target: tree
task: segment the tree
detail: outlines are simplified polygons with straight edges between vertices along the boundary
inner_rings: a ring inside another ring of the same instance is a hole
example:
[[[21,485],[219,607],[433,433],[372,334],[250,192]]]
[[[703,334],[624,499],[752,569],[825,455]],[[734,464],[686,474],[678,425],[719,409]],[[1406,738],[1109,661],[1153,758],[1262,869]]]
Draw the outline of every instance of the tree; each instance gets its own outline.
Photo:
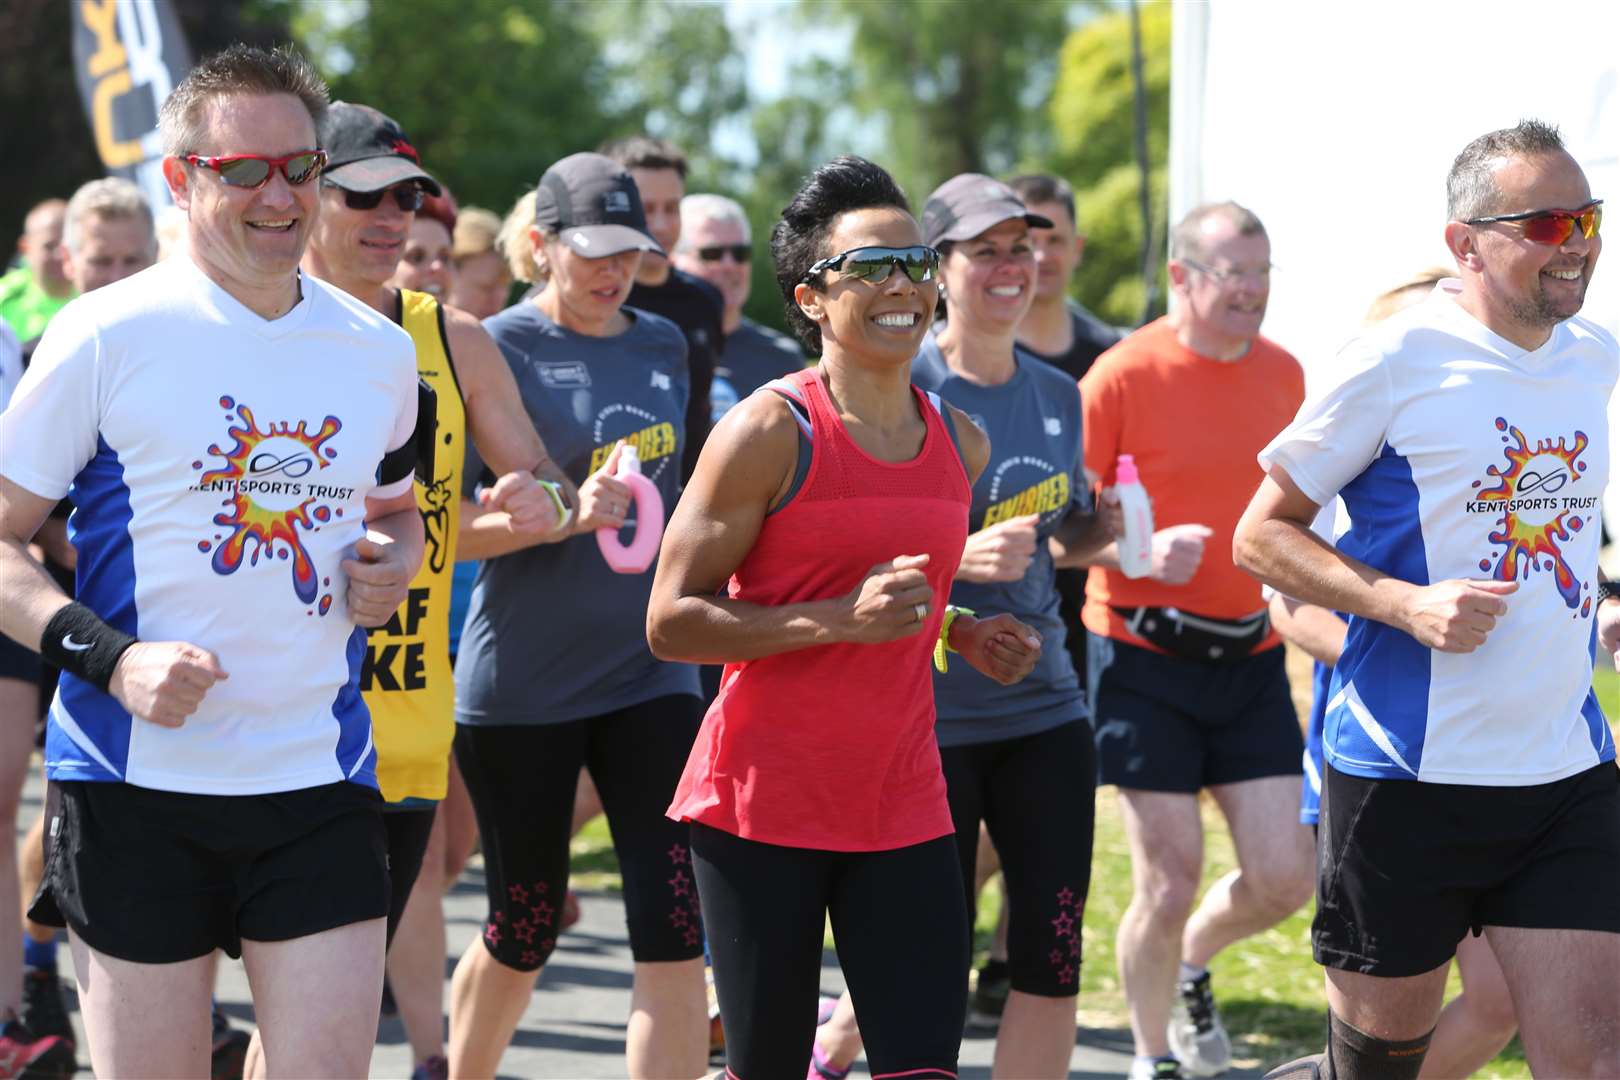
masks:
[[[1063,44],[1050,115],[1055,145],[1048,166],[1067,178],[1076,189],[1079,224],[1089,241],[1075,289],[1078,300],[1106,319],[1122,325],[1133,325],[1140,319],[1146,289],[1140,272],[1143,232],[1138,205],[1139,172],[1133,147],[1134,111],[1129,11],[1115,11],[1092,20],[1071,33]],[[1171,13],[1169,4],[1151,3],[1140,6],[1144,77],[1148,109],[1148,153],[1155,253],[1164,249],[1166,227]],[[1161,258],[1158,296],[1165,296]]]
[[[842,20],[853,26],[848,100],[861,115],[881,121],[884,136],[881,162],[917,200],[952,175],[972,171],[1003,174],[1020,160],[1044,158],[1050,141],[1042,106],[1050,94],[1056,72],[1054,45],[1067,33],[1071,4],[1056,0],[1031,0],[987,6],[968,0],[936,0],[899,7],[862,0],[801,0],[802,10],[811,21]]]

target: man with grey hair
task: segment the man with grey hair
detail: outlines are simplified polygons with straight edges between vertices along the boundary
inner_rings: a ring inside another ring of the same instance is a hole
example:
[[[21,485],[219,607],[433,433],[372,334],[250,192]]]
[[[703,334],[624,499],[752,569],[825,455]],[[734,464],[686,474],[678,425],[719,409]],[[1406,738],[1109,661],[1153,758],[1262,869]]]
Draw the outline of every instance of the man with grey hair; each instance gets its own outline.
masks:
[[[1620,351],[1610,333],[1578,316],[1601,248],[1601,204],[1553,126],[1532,120],[1476,138],[1454,159],[1443,236],[1458,269],[1422,302],[1365,331],[1343,348],[1325,385],[1259,456],[1268,473],[1236,530],[1236,562],[1284,594],[1350,616],[1325,718],[1315,957],[1326,968],[1329,1026],[1326,1052],[1276,1069],[1274,1077],[1418,1077],[1440,1011],[1450,962],[1463,935],[1483,933],[1503,968],[1532,1074],[1553,1077],[1620,1077],[1620,779],[1613,736],[1592,690],[1593,651],[1620,649],[1620,591],[1600,577],[1598,507],[1611,459],[1607,405],[1620,371]],[[1342,498],[1352,526],[1335,549],[1308,531],[1318,507]]]
[[[234,46],[194,67],[161,107],[165,180],[187,218],[188,252],[75,300],[54,319],[0,423],[0,575],[8,584],[0,632],[42,653],[64,671],[47,723],[48,841],[45,878],[29,915],[68,928],[93,1069],[100,1076],[199,1076],[209,1071],[212,954],[218,947],[244,958],[271,1077],[359,1076],[367,1072],[380,998],[388,888],[370,722],[358,689],[366,632],[394,614],[423,555],[423,532],[410,481],[433,414],[420,412],[411,338],[363,303],[297,270],[320,204],[315,182],[326,159],[315,134],[328,99],[324,83],[297,53]],[[79,598],[69,601],[26,548],[53,504],[72,488]]]
[[[1117,785],[1132,856],[1134,894],[1118,928],[1117,953],[1135,1041],[1134,1080],[1214,1074],[1230,1064],[1230,1043],[1216,1011],[1208,966],[1217,952],[1280,921],[1306,901],[1310,890],[1311,838],[1294,813],[1302,772],[1303,743],[1286,676],[1281,638],[1270,626],[1259,584],[1231,565],[1231,532],[1262,474],[1254,455],[1295,413],[1303,397],[1303,373],[1292,356],[1259,334],[1269,298],[1271,244],[1253,212],[1229,202],[1196,207],[1174,228],[1168,271],[1174,301],[1170,314],[1140,329],[1103,354],[1080,382],[1086,471],[1114,485],[1128,453],[1153,502],[1152,564],[1144,577],[1126,577],[1112,545],[1092,562],[1081,619],[1090,633],[1089,672],[1101,783]],[[1239,867],[1213,884],[1198,903],[1204,841],[1198,794],[1206,789],[1221,810],[1233,836]]]
[[[736,403],[767,382],[804,367],[803,353],[791,338],[745,317],[742,313],[751,289],[751,229],[744,209],[732,199],[716,194],[699,193],[685,196],[680,202],[680,234],[672,259],[677,268],[714,286],[723,298],[722,325],[726,342],[716,367],[710,395],[712,419],[715,424]]]

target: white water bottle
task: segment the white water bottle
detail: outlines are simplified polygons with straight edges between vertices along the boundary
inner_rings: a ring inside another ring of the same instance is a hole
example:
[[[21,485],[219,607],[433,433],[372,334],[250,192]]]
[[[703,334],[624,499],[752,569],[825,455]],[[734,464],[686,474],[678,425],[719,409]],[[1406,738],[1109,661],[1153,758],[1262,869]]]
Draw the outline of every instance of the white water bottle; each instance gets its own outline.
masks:
[[[1148,576],[1152,569],[1152,541],[1154,529],[1151,505],[1148,495],[1140,480],[1133,455],[1120,454],[1117,461],[1115,490],[1123,513],[1124,533],[1116,541],[1121,572],[1128,578],[1140,578]]]

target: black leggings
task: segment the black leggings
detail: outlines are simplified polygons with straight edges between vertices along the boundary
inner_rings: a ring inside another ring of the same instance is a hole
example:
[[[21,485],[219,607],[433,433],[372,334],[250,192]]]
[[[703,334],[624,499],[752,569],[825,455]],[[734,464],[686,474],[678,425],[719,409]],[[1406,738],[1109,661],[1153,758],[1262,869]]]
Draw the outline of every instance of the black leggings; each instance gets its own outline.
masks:
[[[1081,923],[1090,881],[1095,809],[1095,749],[1089,722],[1082,719],[1037,734],[996,742],[940,749],[968,910],[975,911],[975,877],[979,824],[983,818],[1002,864],[1009,910],[1008,953],[1012,989],[1052,998],[1078,994],[1081,957]]]
[[[420,871],[429,841],[437,810],[437,805],[396,809],[386,808],[381,812],[386,834],[388,866],[390,882],[390,901],[386,924],[387,942],[391,945],[410,895]]]
[[[725,1032],[728,1075],[743,1080],[771,1080],[802,1075],[808,1067],[814,1038],[825,922],[830,914],[838,955],[859,1015],[872,1077],[906,1076],[906,1080],[955,1078],[966,1006],[967,927],[953,842],[950,836],[895,850],[853,853],[791,848],[752,841],[698,824],[691,825],[692,850]]]
[[[607,814],[622,877],[631,952],[637,962],[685,961],[703,955],[701,918],[690,866],[688,827],[664,816],[702,719],[702,702],[695,696],[672,694],[595,717],[554,725],[458,726],[453,749],[473,805],[483,848],[489,906],[482,939],[495,960],[518,971],[532,971],[542,966],[556,946],[557,922],[568,883],[571,824],[579,769],[587,766]]]

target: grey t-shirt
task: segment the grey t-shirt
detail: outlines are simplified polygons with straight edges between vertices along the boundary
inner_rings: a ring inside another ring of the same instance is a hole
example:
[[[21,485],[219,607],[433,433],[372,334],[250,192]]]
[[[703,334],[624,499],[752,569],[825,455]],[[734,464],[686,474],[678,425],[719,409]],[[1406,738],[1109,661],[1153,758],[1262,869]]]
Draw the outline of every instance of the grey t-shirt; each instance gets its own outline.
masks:
[[[972,490],[970,528],[974,533],[1003,520],[1039,513],[1037,553],[1023,579],[1008,583],[954,582],[949,601],[985,616],[1008,612],[1037,630],[1043,637],[1042,654],[1034,670],[1016,685],[1002,686],[954,657],[945,675],[934,674],[938,742],[944,747],[1013,739],[1056,727],[1089,715],[1084,695],[1065,645],[1065,628],[1059,617],[1053,561],[1045,542],[1070,512],[1090,512],[1093,502],[1083,474],[1080,396],[1075,381],[1021,349],[1015,351],[1017,367],[1012,379],[999,386],[982,386],[951,373],[931,332],[912,364],[912,381],[968,414],[990,437],[992,457]]]
[[[696,667],[654,659],[645,640],[645,618],[654,570],[635,575],[614,573],[604,562],[594,535],[584,534],[484,561],[475,582],[455,668],[457,723],[477,725],[524,725],[560,723],[599,715],[669,694],[700,694]],[[677,327],[662,317],[626,308],[634,323],[622,335],[600,338],[583,336],[552,323],[531,301],[523,301],[484,321],[513,371],[525,408],[551,454],[576,484],[583,483],[622,438],[636,438],[644,472],[659,488],[668,515],[678,498],[688,381],[685,339]],[[465,492],[470,496],[487,470],[470,451]],[[632,537],[633,512],[622,538]]]
[[[716,368],[710,393],[712,422],[717,423],[728,410],[767,382],[802,369],[804,365],[804,354],[793,339],[744,317],[734,331],[726,337],[723,352]]]

